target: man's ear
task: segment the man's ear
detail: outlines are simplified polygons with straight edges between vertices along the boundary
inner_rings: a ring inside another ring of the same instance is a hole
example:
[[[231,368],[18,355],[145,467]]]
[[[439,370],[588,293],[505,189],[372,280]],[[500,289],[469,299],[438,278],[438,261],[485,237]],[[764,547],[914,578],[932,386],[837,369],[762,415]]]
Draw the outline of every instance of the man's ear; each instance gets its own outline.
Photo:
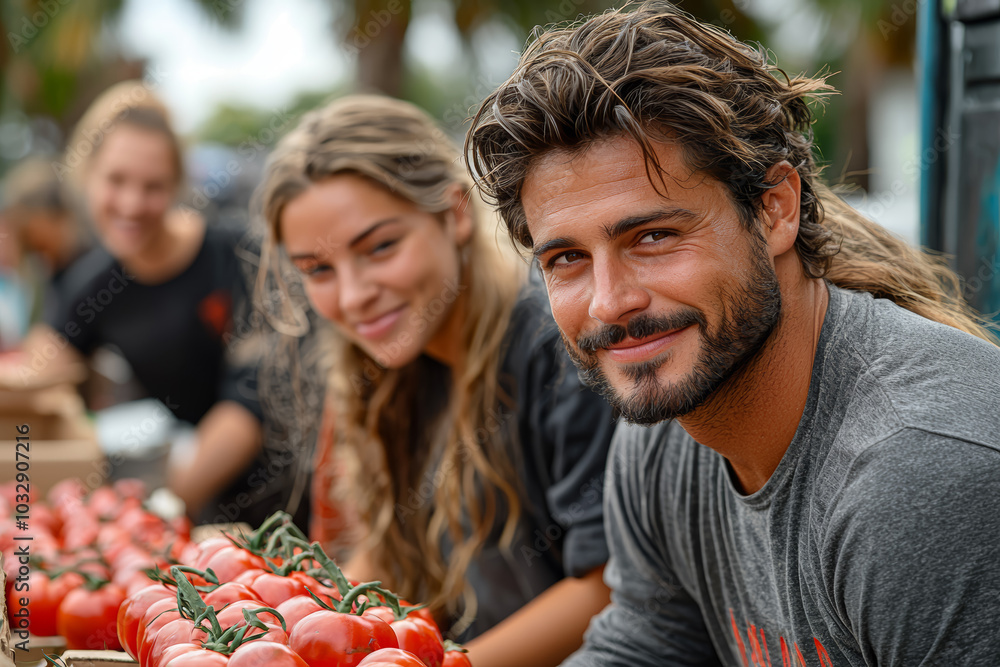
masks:
[[[766,181],[774,185],[761,195],[762,233],[769,246],[771,256],[775,257],[792,249],[798,235],[801,191],[801,182],[798,172],[786,161],[781,161],[770,168],[767,173]]]
[[[459,247],[466,245],[471,239],[473,231],[473,221],[470,198],[474,196],[472,192],[467,190],[461,185],[456,183],[449,186],[447,195],[450,203],[447,214],[453,219],[455,239]]]

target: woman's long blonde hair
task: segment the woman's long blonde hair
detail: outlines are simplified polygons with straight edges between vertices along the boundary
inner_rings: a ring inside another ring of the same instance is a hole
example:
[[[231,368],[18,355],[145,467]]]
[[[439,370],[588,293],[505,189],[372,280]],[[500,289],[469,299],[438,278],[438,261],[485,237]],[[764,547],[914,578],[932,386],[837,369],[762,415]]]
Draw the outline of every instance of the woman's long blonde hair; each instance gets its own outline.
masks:
[[[281,214],[286,205],[314,183],[337,173],[358,173],[433,214],[450,209],[449,193],[457,183],[470,198],[475,228],[465,256],[461,285],[466,311],[461,338],[465,355],[460,376],[453,377],[445,413],[422,434],[412,434],[422,395],[445,387],[427,387],[416,362],[398,369],[385,369],[363,350],[338,334],[333,337],[329,391],[332,395],[336,446],[348,446],[360,464],[350,497],[368,533],[364,546],[389,586],[408,598],[425,601],[443,618],[461,609],[468,618],[475,613],[475,601],[464,581],[469,563],[494,529],[503,524],[503,540],[510,541],[520,508],[512,460],[507,451],[510,433],[490,423],[499,407],[511,398],[501,395],[499,372],[501,346],[520,284],[518,269],[500,254],[496,241],[478,218],[472,185],[454,145],[426,114],[406,102],[375,96],[356,96],[341,99],[307,115],[275,149],[258,195],[269,233],[264,245],[264,261],[273,268],[278,258],[275,246],[281,242]],[[447,535],[453,546],[446,557],[442,552],[442,539]],[[271,276],[280,280],[281,270],[271,269]]]

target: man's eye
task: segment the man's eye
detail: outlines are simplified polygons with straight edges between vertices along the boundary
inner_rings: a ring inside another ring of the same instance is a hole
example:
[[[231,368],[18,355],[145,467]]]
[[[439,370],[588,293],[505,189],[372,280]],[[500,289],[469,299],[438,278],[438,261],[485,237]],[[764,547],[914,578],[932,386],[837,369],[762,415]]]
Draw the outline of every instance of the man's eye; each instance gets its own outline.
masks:
[[[673,233],[665,230],[655,230],[645,234],[639,239],[639,243],[653,243],[669,237],[673,235]]]
[[[584,258],[583,252],[569,251],[561,254],[552,259],[549,266],[566,265],[571,264]]]

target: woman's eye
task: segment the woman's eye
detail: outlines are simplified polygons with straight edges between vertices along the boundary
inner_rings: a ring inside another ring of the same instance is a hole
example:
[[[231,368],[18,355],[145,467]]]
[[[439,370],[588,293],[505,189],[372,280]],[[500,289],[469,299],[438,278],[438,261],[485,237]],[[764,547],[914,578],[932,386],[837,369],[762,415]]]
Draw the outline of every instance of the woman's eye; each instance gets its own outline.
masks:
[[[300,262],[295,265],[299,272],[303,275],[309,277],[317,276],[332,270],[329,265],[317,262]]]
[[[672,232],[661,230],[655,230],[657,231],[652,231],[645,234],[639,239],[639,243],[653,243],[672,236]]]
[[[553,259],[549,264],[553,266],[560,265],[567,265],[580,260],[584,257],[582,253],[574,251],[570,251],[559,255]]]
[[[389,239],[391,240],[386,240],[379,243],[372,248],[371,254],[377,254],[383,252],[387,250],[395,245],[397,241],[394,239]]]

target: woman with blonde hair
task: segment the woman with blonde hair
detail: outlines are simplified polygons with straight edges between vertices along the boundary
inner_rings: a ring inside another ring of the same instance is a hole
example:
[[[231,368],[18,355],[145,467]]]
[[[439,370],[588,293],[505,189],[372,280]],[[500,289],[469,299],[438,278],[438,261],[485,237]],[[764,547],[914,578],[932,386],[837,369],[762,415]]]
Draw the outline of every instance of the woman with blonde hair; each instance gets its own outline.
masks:
[[[282,278],[278,260],[291,260],[314,310],[333,323],[327,437],[317,453],[314,516],[331,518],[333,508],[356,517],[358,529],[345,570],[354,578],[377,578],[409,599],[427,602],[448,634],[467,642],[476,667],[497,664],[556,665],[580,645],[588,620],[609,601],[601,575],[607,556],[601,501],[606,454],[615,422],[610,406],[582,386],[562,347],[543,292],[514,261],[504,258],[470,195],[471,182],[453,144],[425,113],[405,102],[374,96],[351,96],[309,114],[275,149],[259,194],[269,233],[263,250],[273,278]],[[314,522],[314,536],[326,540],[345,536],[329,534],[330,523]]]
[[[67,181],[82,199],[100,245],[73,264],[73,284],[50,317],[30,333],[22,349],[23,363],[0,367],[0,384],[15,388],[44,383],[65,368],[78,366],[100,346],[115,346],[133,370],[134,377],[151,396],[160,400],[177,418],[197,425],[195,455],[170,475],[169,485],[186,503],[189,515],[196,516],[252,463],[261,450],[261,415],[255,392],[255,366],[236,362],[227,335],[233,328],[234,312],[247,293],[235,248],[243,232],[213,227],[194,212],[177,206],[183,179],[183,152],[165,106],[144,83],[127,80],[105,91],[86,112],[69,141],[64,159],[52,165],[58,178]]]

